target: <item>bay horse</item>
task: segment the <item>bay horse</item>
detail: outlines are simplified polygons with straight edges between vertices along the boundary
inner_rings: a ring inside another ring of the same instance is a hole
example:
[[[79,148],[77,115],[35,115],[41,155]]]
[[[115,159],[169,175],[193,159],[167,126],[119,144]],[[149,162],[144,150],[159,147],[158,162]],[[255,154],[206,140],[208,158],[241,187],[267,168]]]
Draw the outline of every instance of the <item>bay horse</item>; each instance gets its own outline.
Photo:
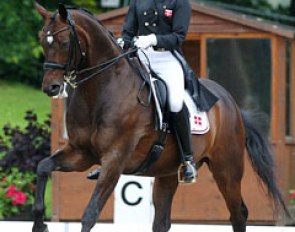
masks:
[[[145,159],[151,146],[159,134],[155,130],[154,107],[153,103],[148,107],[143,107],[138,100],[138,90],[142,89],[141,95],[148,97],[149,91],[147,87],[142,87],[143,82],[129,60],[116,43],[116,41],[99,20],[84,10],[65,6],[61,4],[56,12],[50,12],[35,2],[35,7],[44,20],[44,26],[40,34],[40,41],[44,49],[45,58],[42,90],[51,97],[62,97],[67,83],[74,88],[69,93],[66,116],[66,124],[68,135],[68,143],[50,157],[40,161],[37,170],[37,184],[35,202],[33,208],[34,219],[33,232],[47,232],[48,228],[43,219],[44,205],[44,192],[48,176],[53,171],[71,172],[75,171],[82,172],[97,164],[102,167],[92,196],[82,218],[82,232],[89,232],[96,222],[107,200],[113,191],[121,174],[131,173],[139,167]],[[230,214],[230,220],[234,232],[245,232],[248,215],[248,211],[241,194],[241,183],[244,167],[244,149],[246,148],[253,167],[260,179],[265,185],[271,198],[277,206],[284,205],[282,197],[275,181],[273,166],[272,151],[267,139],[267,135],[260,130],[249,113],[241,111],[227,91],[215,82],[206,79],[199,81],[219,98],[208,114],[210,125],[210,131],[206,134],[193,136],[194,150],[194,158],[198,168],[205,162],[212,173],[218,187],[223,196]],[[168,134],[165,148],[158,160],[141,175],[155,177],[153,193],[153,200],[155,207],[155,216],[153,224],[153,232],[167,232],[171,226],[170,218],[172,201],[178,185],[177,170],[180,162],[174,136]]]

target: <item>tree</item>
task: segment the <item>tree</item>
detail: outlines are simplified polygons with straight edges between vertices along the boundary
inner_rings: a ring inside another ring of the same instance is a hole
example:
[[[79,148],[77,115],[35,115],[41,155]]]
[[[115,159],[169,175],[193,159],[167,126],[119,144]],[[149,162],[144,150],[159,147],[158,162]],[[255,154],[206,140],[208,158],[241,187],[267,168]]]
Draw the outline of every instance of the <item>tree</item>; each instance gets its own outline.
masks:
[[[0,1],[0,71],[0,79],[14,80],[40,87],[42,76],[42,65],[43,61],[42,50],[38,40],[38,32],[41,28],[43,24],[41,17],[36,11],[33,6],[33,0],[15,0],[11,1]],[[77,4],[91,10],[97,10],[95,0],[67,0],[69,1],[61,1],[66,4]],[[38,0],[39,3],[48,9],[52,11],[56,9],[60,0]]]
[[[286,24],[292,25],[294,21],[291,17],[287,17],[290,16],[295,16],[295,0],[292,0],[291,7],[287,6],[283,6],[283,4],[279,4],[275,8],[272,4],[271,5],[269,0],[215,0],[212,2],[221,3],[225,3],[229,5],[227,6],[235,6],[232,8],[234,8],[238,11],[243,12],[247,14],[252,14],[252,15],[264,18]]]
[[[291,0],[290,11],[290,15],[294,17],[295,17],[295,0]]]
[[[32,1],[28,0],[17,0],[13,1],[1,1],[0,6],[0,51],[0,69],[3,71],[0,74],[2,79],[4,78],[8,79],[11,78],[9,74],[15,75],[19,78],[18,76],[24,74],[29,73],[34,75],[36,72],[33,67],[37,64],[36,60],[38,60],[41,55],[42,51],[38,44],[37,35],[36,33],[40,24],[41,19],[37,14],[32,7]]]
[[[248,7],[251,7],[257,9],[270,9],[271,7],[271,6],[267,0],[216,0],[216,2],[221,2],[236,5]]]

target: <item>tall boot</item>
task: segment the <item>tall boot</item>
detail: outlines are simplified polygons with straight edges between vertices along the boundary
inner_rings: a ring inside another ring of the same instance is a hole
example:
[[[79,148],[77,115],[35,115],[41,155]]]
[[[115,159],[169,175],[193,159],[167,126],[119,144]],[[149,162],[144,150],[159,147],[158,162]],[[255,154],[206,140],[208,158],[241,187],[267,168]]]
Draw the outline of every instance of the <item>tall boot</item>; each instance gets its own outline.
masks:
[[[189,113],[187,108],[184,103],[182,110],[176,113],[171,112],[171,119],[173,131],[175,135],[177,142],[179,150],[180,155],[181,163],[178,170],[178,179],[180,183],[195,183],[197,175],[197,171],[195,163],[193,159],[193,154],[192,139],[190,127],[189,117]]]

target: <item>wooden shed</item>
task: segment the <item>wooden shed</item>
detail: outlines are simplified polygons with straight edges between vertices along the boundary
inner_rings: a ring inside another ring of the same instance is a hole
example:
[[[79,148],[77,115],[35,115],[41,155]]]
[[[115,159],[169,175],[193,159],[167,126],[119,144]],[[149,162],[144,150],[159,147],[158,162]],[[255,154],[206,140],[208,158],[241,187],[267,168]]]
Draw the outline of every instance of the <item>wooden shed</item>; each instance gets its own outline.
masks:
[[[289,204],[288,191],[295,188],[295,122],[294,118],[295,112],[295,85],[295,71],[293,61],[295,55],[294,28],[284,26],[258,18],[232,12],[197,3],[192,3],[192,15],[187,38],[183,45],[183,50],[186,58],[195,72],[202,78],[209,78],[217,81],[230,91],[240,106],[255,108],[263,112],[269,120],[269,138],[274,147],[276,154],[276,170],[277,178],[287,204]],[[210,172],[204,166],[200,171],[197,183],[191,186],[180,186],[175,197],[172,212],[172,218],[174,222],[227,223],[229,216],[224,201],[215,184]],[[53,220],[79,220],[93,190],[94,183],[86,179],[86,173],[53,173]],[[272,205],[260,187],[252,170],[247,161],[243,183],[243,195],[249,210],[249,219],[252,224],[266,224],[285,223],[285,216],[281,213],[279,219],[273,218]],[[52,150],[57,150],[65,141],[64,134],[64,103],[59,100],[52,100]],[[99,18],[117,38],[121,35],[122,25],[128,9],[127,7],[99,15]],[[113,221],[113,198],[110,198],[99,220],[108,221]]]

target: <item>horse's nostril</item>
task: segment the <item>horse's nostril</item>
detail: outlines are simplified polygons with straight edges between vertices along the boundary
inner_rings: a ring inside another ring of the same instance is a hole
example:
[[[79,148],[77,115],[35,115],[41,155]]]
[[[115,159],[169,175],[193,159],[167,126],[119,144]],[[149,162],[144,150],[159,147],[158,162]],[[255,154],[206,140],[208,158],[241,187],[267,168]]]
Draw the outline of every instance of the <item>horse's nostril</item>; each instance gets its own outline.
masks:
[[[58,91],[59,93],[60,86],[58,85],[51,85],[50,88],[51,91],[54,92]]]
[[[43,91],[49,96],[55,96],[59,94],[61,86],[57,84],[52,84],[54,85],[50,85],[44,88]]]

